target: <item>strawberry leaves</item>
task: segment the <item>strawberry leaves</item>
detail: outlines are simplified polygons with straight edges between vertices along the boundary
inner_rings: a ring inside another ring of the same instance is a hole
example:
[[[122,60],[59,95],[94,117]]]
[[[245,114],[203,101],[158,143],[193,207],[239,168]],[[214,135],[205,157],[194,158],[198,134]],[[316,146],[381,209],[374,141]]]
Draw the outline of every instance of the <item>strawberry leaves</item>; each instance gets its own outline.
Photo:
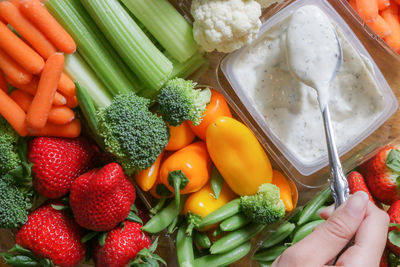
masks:
[[[138,252],[135,258],[129,265],[131,267],[158,267],[159,265],[158,261],[159,262],[163,263],[164,265],[168,265],[167,264],[164,259],[163,259],[155,253],[156,249],[158,245],[158,237],[157,237],[149,248],[143,248],[142,250]]]
[[[38,266],[49,267],[54,267],[54,266],[53,262],[49,259],[45,258],[44,259],[40,259],[33,254],[30,250],[26,249],[21,246],[17,244],[7,252],[5,253],[0,253],[0,256],[4,259],[6,263],[12,266],[21,267],[34,267]]]
[[[400,150],[396,149],[391,149],[387,157],[386,162],[387,167],[389,167],[393,172],[400,173]]]

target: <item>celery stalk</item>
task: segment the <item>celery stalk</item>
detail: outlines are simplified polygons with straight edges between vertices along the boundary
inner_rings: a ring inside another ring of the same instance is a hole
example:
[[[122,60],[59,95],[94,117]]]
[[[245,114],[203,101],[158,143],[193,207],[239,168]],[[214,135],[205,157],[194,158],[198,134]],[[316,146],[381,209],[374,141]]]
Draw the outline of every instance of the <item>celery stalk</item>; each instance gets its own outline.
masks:
[[[69,33],[74,39],[77,44],[77,49],[80,54],[108,89],[112,95],[128,92],[132,90],[136,92],[141,91],[142,87],[138,81],[135,81],[134,75],[124,63],[105,38],[101,32],[92,20],[89,15],[81,4],[79,0],[48,0],[45,5],[48,10]]]
[[[178,11],[166,0],[121,0],[124,4],[132,13],[146,28],[165,49],[172,57],[182,63],[188,60],[198,50],[198,46],[195,41],[193,36],[192,27]]]
[[[156,47],[135,22],[118,0],[109,0],[105,1],[93,0],[82,0],[83,4],[96,23],[129,67],[139,78],[146,87],[155,91],[159,90],[168,79],[173,67],[169,59],[164,56]]]
[[[175,61],[173,61],[173,65],[174,67],[170,77],[173,78],[177,77],[182,78],[187,78],[207,62],[207,61],[201,53],[195,53],[194,55],[184,62],[182,63]]]

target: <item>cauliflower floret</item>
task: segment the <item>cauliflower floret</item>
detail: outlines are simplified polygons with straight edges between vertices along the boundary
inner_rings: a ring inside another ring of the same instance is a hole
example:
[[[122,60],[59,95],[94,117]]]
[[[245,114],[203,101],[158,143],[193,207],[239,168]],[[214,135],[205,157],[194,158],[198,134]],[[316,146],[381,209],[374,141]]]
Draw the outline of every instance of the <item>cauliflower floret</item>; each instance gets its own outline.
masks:
[[[203,47],[205,51],[210,52],[215,49],[220,52],[228,53],[240,48],[255,39],[261,25],[260,17],[261,15],[261,7],[259,3],[253,0],[193,0],[191,8],[191,12],[194,18],[193,31],[195,40]]]

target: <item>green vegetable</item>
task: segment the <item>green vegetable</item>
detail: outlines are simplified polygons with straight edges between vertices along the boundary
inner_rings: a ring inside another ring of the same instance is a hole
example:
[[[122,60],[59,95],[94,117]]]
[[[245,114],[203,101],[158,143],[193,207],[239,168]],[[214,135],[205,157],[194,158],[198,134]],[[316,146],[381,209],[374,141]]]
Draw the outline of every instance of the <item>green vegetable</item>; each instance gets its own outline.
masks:
[[[211,254],[218,254],[227,252],[244,243],[252,238],[262,231],[265,227],[265,225],[252,223],[238,230],[229,233],[221,238],[212,245],[210,249]]]
[[[306,205],[301,213],[301,214],[298,221],[298,225],[301,225],[310,221],[310,218],[314,215],[316,211],[320,208],[328,201],[331,196],[331,189],[327,188],[319,194]]]
[[[294,211],[293,212],[288,221],[292,222],[293,223],[297,223],[299,219],[303,209],[303,207],[301,208],[299,208]]]
[[[160,106],[160,111],[164,119],[172,126],[179,126],[182,122],[187,120],[192,121],[194,125],[198,125],[201,121],[203,112],[205,111],[206,105],[210,102],[211,92],[208,88],[204,90],[194,89],[196,84],[192,81],[179,78],[175,78],[167,82],[162,89],[158,98],[158,102]]]
[[[45,2],[45,6],[49,11],[74,39],[77,45],[77,50],[107,88],[112,95],[120,93],[126,93],[132,91],[139,92],[142,87],[135,76],[125,64],[92,20],[82,5],[80,0],[50,0]],[[90,87],[78,80],[82,86]],[[98,97],[99,92],[95,93]],[[99,102],[97,98],[96,103]]]
[[[198,46],[193,37],[192,27],[178,11],[166,0],[124,0],[122,1],[125,5],[132,13],[146,28],[166,50],[171,56],[180,62],[183,62],[189,59],[198,50]]]
[[[174,219],[168,227],[169,228],[167,230],[168,234],[173,234],[177,228],[177,226],[179,222],[181,217],[179,216],[178,216],[175,218]]]
[[[238,213],[240,214],[236,214],[226,219],[222,222],[221,222],[220,226],[219,226],[221,230],[226,232],[229,231],[234,231],[248,224],[251,220],[242,213]]]
[[[321,207],[317,210],[315,212],[310,218],[310,221],[320,220],[323,218],[319,215],[320,213],[320,212],[326,208],[327,208],[327,206],[323,206]]]
[[[251,248],[251,244],[250,242],[246,242],[235,248],[225,253],[217,254],[213,255],[209,255],[198,258],[195,259],[195,267],[205,267],[203,266],[212,267],[218,267],[227,266],[241,259],[247,255],[250,252]]]
[[[205,68],[207,67],[207,62],[208,62],[202,54],[198,52],[199,53],[196,53],[190,58],[184,62],[181,63],[176,61],[172,59],[170,59],[173,64],[173,68],[172,72],[170,76],[171,79],[176,77],[181,78],[186,78],[190,76],[191,75],[202,66]],[[197,72],[196,71],[196,76],[197,76]]]
[[[187,185],[189,182],[189,180],[185,174],[180,170],[176,170],[174,171],[170,171],[168,177],[168,181],[171,187],[172,185],[173,189],[174,187],[175,197],[176,206],[179,206],[180,200],[180,190],[184,189]]]
[[[173,68],[171,61],[160,51],[157,48],[140,28],[118,0],[109,0],[105,1],[91,0],[86,0],[82,2],[88,12],[128,66],[138,77],[143,84],[148,88],[155,91],[159,90],[163,84],[167,81]]]
[[[296,231],[294,234],[292,241],[292,244],[294,244],[301,240],[308,235],[320,224],[326,221],[324,220],[315,220],[317,221],[312,221],[307,223],[303,225],[298,229]]]
[[[273,261],[279,257],[288,247],[286,246],[275,246],[277,247],[270,248],[270,249],[258,252],[253,256],[253,260],[265,262],[268,262]]]
[[[200,229],[207,226],[220,222],[240,212],[240,198],[233,200],[218,209],[204,217],[197,228]]]
[[[179,227],[176,240],[177,251],[177,255],[179,266],[184,267],[189,267],[194,266],[194,259],[193,242],[192,237],[185,234],[186,230],[186,225],[184,224]]]
[[[0,172],[0,176],[2,176],[17,168],[17,167],[21,165],[21,160],[18,154],[18,150],[17,145],[20,139],[19,135],[15,132],[11,125],[2,117],[0,115]]]
[[[212,170],[211,175],[210,182],[212,190],[216,199],[218,199],[223,186],[224,182],[223,178],[215,166],[214,166]]]
[[[208,236],[204,232],[194,231],[193,234],[193,238],[195,243],[201,248],[210,248],[211,244],[211,242]]]
[[[261,261],[257,261],[260,267],[268,267],[272,266],[272,265],[274,261],[263,262]]]
[[[168,197],[172,195],[172,192],[163,184],[158,184],[156,188],[156,193],[161,197],[156,205],[150,209],[150,214],[155,215],[161,209],[162,209]]]
[[[283,202],[280,198],[279,188],[275,185],[267,183],[261,185],[258,190],[256,194],[251,196],[242,196],[240,204],[242,212],[253,221],[260,224],[271,224],[280,220],[284,217],[285,213],[285,207]]]
[[[268,248],[273,246],[279,243],[289,236],[294,230],[296,226],[294,223],[288,222],[286,222],[279,227],[265,240],[261,246],[263,248]]]

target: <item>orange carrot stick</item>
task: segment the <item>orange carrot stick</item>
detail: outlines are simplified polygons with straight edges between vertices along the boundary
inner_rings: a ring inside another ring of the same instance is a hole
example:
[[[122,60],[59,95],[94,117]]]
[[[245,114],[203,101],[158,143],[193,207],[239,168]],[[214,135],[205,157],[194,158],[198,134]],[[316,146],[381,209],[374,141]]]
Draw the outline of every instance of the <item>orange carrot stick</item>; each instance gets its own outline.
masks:
[[[372,22],[367,23],[368,26],[377,34],[382,38],[384,38],[391,34],[392,32],[392,30],[388,23],[379,15],[378,15],[376,20]]]
[[[9,0],[9,2],[10,2],[18,8],[20,7],[20,0]]]
[[[389,6],[390,6],[390,0],[377,0],[378,6],[379,11],[381,11],[385,9]]]
[[[64,95],[70,97],[75,96],[75,84],[71,78],[65,73],[63,72],[60,79],[57,90]]]
[[[39,74],[42,70],[44,66],[44,62],[43,58],[23,41],[7,27],[4,23],[0,22],[0,48],[12,58],[27,71],[34,74]]]
[[[32,74],[28,72],[24,69],[3,51],[0,48],[0,68],[7,77],[14,82],[18,84],[27,84],[33,79]]]
[[[25,113],[11,97],[1,90],[0,91],[0,113],[11,125],[20,136],[25,136],[28,134],[25,123],[26,114]]]
[[[33,96],[36,94],[38,83],[39,82],[37,77],[33,77],[32,81],[29,83],[25,85],[23,85],[17,84],[11,80],[6,76],[6,81],[11,85],[14,87],[19,89]],[[56,93],[54,97],[53,104],[59,106],[66,105],[67,101],[67,100],[64,96],[57,92]]]
[[[2,71],[0,71],[0,90],[5,91],[3,92],[8,93],[8,88],[4,75]]]
[[[27,112],[30,106],[33,99],[33,96],[21,90],[14,90],[10,95],[10,97],[25,111],[23,112]]]
[[[20,10],[33,24],[37,26],[42,33],[61,51],[67,53],[74,53],[76,49],[76,45],[73,39],[65,30],[47,10],[41,3],[39,0],[21,0]]]
[[[40,78],[36,94],[28,111],[27,114],[26,120],[28,128],[29,129],[39,130],[45,126],[47,121],[49,112],[51,108],[63,68],[64,60],[64,55],[61,53],[55,53],[49,57],[46,63]]]
[[[377,0],[356,0],[357,10],[357,12],[360,16],[365,22],[370,22],[375,20],[378,14],[379,8],[378,10],[378,5]]]
[[[66,105],[70,108],[76,108],[78,105],[78,101],[76,97],[77,96],[68,97],[67,95],[67,103]]]
[[[0,3],[0,15],[14,28],[18,31],[18,32],[40,55],[46,59],[52,54],[57,52],[56,48],[48,41],[46,37],[22,15],[16,6],[9,2],[5,1]]]
[[[47,123],[44,128],[38,131],[31,134],[31,136],[49,136],[58,137],[71,138],[75,138],[79,136],[81,131],[81,124],[79,120],[75,119],[69,123],[62,125],[58,125],[50,123]]]
[[[392,31],[392,33],[384,38],[384,39],[387,43],[394,51],[399,52],[400,52],[400,24],[398,14],[398,5],[393,1],[391,1],[391,3],[389,7],[381,12],[382,17],[386,22],[388,24]]]

